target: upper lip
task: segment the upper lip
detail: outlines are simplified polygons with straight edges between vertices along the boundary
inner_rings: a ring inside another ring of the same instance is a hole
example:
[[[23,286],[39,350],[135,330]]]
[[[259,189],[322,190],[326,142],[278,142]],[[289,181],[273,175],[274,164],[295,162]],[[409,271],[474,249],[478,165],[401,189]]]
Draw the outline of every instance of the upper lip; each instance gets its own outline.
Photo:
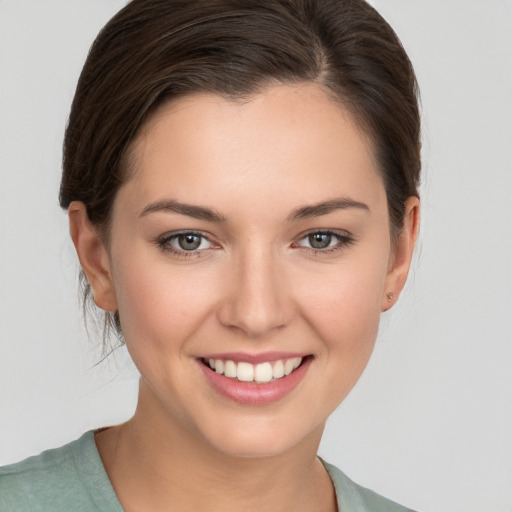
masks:
[[[253,354],[241,352],[233,352],[209,354],[202,356],[202,359],[216,359],[226,361],[230,360],[236,362],[245,362],[255,364],[266,362],[271,362],[284,359],[299,358],[297,357],[303,358],[309,355],[308,353],[290,352],[283,352],[273,351],[271,352],[265,352],[257,354]]]

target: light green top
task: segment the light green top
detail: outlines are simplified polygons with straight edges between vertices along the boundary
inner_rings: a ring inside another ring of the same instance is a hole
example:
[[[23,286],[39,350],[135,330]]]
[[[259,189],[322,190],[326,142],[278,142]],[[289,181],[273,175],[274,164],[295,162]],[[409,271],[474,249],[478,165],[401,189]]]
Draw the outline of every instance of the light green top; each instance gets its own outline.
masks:
[[[124,512],[106,473],[94,441],[94,432],[90,431],[78,439],[60,448],[46,451],[39,455],[0,469],[0,512]],[[404,512],[411,511],[376,494],[354,483],[337,468],[322,461],[330,475],[335,487],[340,512]]]

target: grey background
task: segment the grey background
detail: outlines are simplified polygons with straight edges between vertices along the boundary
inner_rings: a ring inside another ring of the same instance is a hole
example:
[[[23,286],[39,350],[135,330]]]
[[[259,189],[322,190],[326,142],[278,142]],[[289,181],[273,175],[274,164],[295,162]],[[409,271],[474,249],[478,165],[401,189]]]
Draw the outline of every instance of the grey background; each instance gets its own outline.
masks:
[[[378,344],[370,365],[355,389],[329,421],[320,455],[343,468],[353,479],[422,512],[512,512],[512,209],[510,205],[512,146],[512,3],[508,0],[374,0],[374,4],[398,32],[415,65],[422,90],[424,117],[424,155],[423,212],[421,241],[408,287],[397,308],[383,317]],[[0,5],[0,465],[70,441],[88,429],[122,421],[130,416],[135,404],[137,375],[122,350],[102,365],[94,365],[100,356],[96,345],[86,337],[76,290],[77,261],[67,236],[66,216],[57,206],[62,136],[76,80],[89,46],[101,26],[125,2],[118,0],[1,0]]]

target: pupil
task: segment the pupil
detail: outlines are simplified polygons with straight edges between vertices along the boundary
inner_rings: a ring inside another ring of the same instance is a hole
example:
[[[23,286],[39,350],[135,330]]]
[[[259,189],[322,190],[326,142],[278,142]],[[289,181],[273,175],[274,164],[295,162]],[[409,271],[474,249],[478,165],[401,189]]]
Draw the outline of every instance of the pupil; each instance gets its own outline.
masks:
[[[178,241],[180,248],[184,250],[194,250],[199,247],[201,243],[201,239],[199,236],[191,234],[179,235]]]
[[[322,249],[327,247],[330,245],[332,237],[328,234],[322,233],[316,233],[309,236],[309,240],[311,247],[312,247],[316,249]]]

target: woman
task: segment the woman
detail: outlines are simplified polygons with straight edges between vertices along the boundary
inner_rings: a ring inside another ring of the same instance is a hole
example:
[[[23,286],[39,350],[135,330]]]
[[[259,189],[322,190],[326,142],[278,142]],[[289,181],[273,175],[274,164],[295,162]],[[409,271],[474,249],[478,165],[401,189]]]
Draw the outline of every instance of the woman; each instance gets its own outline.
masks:
[[[67,446],[3,469],[0,474],[1,510],[320,510],[401,510],[405,509],[351,482],[344,474],[316,457],[325,421],[356,383],[371,355],[381,312],[393,307],[405,283],[419,225],[419,120],[414,72],[394,32],[375,11],[362,0],[267,0],[259,2],[236,0],[201,1],[133,0],[108,23],[94,43],[78,84],[65,139],[60,205],[68,210],[71,234],[86,279],[85,295],[106,313],[106,321],[123,339],[141,375],[137,410],[133,418],[122,425],[91,432]]]

